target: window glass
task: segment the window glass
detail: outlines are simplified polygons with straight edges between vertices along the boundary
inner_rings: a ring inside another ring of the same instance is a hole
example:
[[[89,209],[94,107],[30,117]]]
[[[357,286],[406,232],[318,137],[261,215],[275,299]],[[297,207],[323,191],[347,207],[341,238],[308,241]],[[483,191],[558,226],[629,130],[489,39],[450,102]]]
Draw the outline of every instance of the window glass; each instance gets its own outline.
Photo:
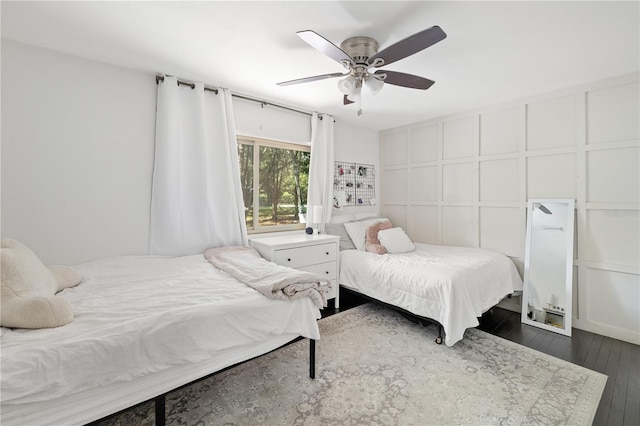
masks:
[[[239,160],[247,229],[254,232],[260,232],[303,228],[306,209],[310,154],[308,146],[282,143],[271,141],[242,139],[238,139]]]

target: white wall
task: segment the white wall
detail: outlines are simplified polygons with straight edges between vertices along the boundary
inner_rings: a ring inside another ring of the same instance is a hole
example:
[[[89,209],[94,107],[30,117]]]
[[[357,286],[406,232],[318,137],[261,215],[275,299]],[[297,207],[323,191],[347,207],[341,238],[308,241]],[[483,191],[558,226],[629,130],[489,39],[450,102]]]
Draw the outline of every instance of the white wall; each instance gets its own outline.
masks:
[[[411,237],[418,242],[490,248],[510,256],[522,271],[526,224],[526,201],[530,198],[572,198],[576,200],[576,238],[573,311],[575,327],[640,344],[640,98],[639,74],[632,74],[500,106],[423,122],[381,132],[382,180],[382,213],[400,226],[406,226]]]
[[[124,254],[145,254],[147,250],[155,119],[156,86],[154,76],[8,41],[2,39],[2,93],[1,236],[18,239],[30,247],[46,263],[77,263],[101,257]]]
[[[83,59],[2,39],[1,68],[2,102],[1,159],[1,235],[23,241],[46,263],[75,264],[108,256],[147,253],[150,201],[154,148],[156,90],[154,75]],[[311,138],[309,116],[268,106],[262,109],[258,103],[234,100],[238,131],[245,134],[303,143]],[[335,126],[336,159],[379,165],[378,132],[346,125],[338,121]],[[364,211],[366,207],[353,207],[358,211]]]
[[[334,153],[336,161],[370,164],[374,165],[376,173],[375,178],[377,204],[372,206],[347,206],[342,209],[348,213],[366,213],[370,212],[375,213],[379,212],[380,189],[380,166],[379,135],[377,131],[349,125],[342,123],[338,120],[335,126],[335,146]]]
[[[237,135],[309,145],[311,138],[311,122],[310,115],[274,106],[240,98],[234,96],[233,103]]]

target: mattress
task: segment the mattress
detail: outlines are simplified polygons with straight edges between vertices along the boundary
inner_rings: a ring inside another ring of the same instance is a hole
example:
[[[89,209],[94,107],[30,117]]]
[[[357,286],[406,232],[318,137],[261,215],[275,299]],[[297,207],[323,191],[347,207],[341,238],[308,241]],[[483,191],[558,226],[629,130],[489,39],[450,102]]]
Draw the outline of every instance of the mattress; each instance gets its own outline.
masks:
[[[420,244],[416,243],[416,250],[408,253],[379,255],[360,250],[343,250],[340,255],[340,284],[375,299],[404,309],[414,314],[436,320],[442,325],[446,333],[445,344],[450,347],[462,338],[466,328],[477,326],[479,316],[506,296],[522,289],[522,280],[513,262],[503,254],[484,249]]]
[[[121,409],[163,393],[203,375],[270,350],[298,336],[320,339],[317,321],[321,314],[309,298],[286,301],[269,299],[212,266],[201,254],[177,258],[160,256],[124,256],[87,263],[74,267],[84,279],[78,286],[57,293],[71,302],[75,315],[74,322],[59,328],[35,330],[3,329],[1,339],[1,388],[3,425],[13,417],[23,422],[27,414],[54,401],[53,407],[63,410],[55,401],[81,400],[92,392],[99,396],[106,389],[110,390],[111,410]],[[148,383],[136,391],[139,401],[126,401],[118,396],[118,391],[128,397],[139,381]],[[82,422],[98,417],[82,417]]]

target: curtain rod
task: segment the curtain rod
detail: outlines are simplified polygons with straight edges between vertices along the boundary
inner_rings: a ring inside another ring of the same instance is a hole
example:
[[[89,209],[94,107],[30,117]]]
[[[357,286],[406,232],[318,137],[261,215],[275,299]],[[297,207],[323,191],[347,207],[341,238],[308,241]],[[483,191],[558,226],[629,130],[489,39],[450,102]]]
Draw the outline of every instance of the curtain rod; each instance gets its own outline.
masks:
[[[178,86],[183,85],[190,86],[193,90],[195,87],[195,83],[179,80],[177,80],[177,82]],[[158,75],[154,78],[156,79],[156,84],[159,84],[159,82],[164,81],[165,77],[162,75]],[[219,92],[217,88],[210,88],[205,86],[204,89],[206,91],[210,91],[216,94]]]
[[[282,105],[266,101],[259,99],[246,96],[235,93],[232,93],[232,96],[237,98],[259,103],[263,105],[268,105],[295,112],[310,116],[313,114],[310,112]]]
[[[302,110],[278,104],[255,98],[250,97],[232,92],[231,95],[237,98],[254,102],[259,103],[263,105],[268,105],[291,111],[299,113],[310,116],[313,114],[307,111]],[[185,85],[190,87],[193,89],[195,88],[195,84],[187,81],[177,80],[177,85]],[[164,75],[157,75],[155,78],[157,84],[165,79]],[[205,86],[204,89],[206,91],[211,91],[218,95],[218,89],[214,88],[210,88]],[[319,118],[322,119],[322,116]]]

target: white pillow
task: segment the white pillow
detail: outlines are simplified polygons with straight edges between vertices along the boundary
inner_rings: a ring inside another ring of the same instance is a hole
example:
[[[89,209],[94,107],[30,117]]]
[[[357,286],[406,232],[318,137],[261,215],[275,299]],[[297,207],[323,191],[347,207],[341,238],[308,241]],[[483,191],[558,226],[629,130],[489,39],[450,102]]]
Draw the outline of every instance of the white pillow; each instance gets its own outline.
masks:
[[[372,218],[367,220],[348,222],[344,224],[346,230],[354,244],[356,249],[364,251],[365,249],[365,242],[366,232],[368,227],[378,222],[388,220],[385,218]]]
[[[381,230],[378,233],[378,237],[380,241],[380,244],[386,248],[388,252],[393,254],[410,252],[415,250],[415,246],[411,240],[401,228],[397,227],[391,229]]]

